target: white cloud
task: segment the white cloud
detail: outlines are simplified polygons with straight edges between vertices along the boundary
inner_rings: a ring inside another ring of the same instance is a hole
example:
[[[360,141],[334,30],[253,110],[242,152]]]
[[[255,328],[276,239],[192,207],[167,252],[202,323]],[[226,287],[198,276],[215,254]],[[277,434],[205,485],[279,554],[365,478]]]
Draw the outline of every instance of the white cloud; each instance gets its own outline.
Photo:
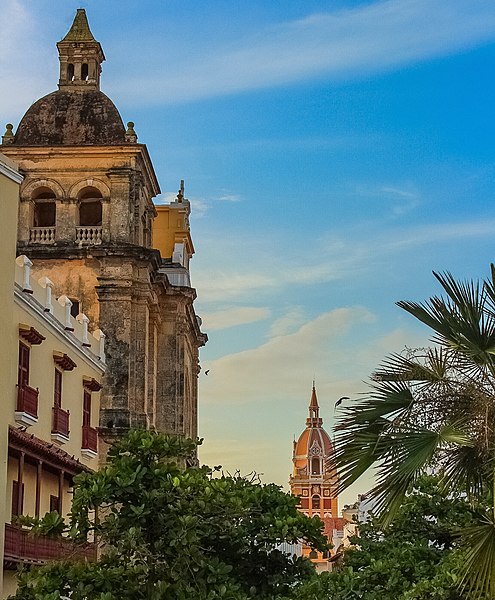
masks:
[[[347,281],[376,272],[376,268],[391,256],[397,258],[401,253],[415,249],[419,252],[423,249],[430,257],[434,248],[442,249],[451,241],[486,239],[495,236],[495,219],[480,218],[472,221],[450,222],[412,226],[383,226],[383,222],[366,222],[348,226],[344,232],[331,231],[319,240],[314,240],[310,255],[307,251],[306,240],[293,235],[284,235],[283,231],[278,239],[272,238],[271,243],[276,247],[276,251],[266,247],[266,241],[253,235],[245,236],[238,234],[234,237],[223,238],[219,234],[210,243],[206,235],[202,236],[203,248],[193,266],[193,279],[202,304],[233,301],[250,302],[282,293],[293,286],[313,286],[335,281]],[[290,238],[290,246],[286,245]]]
[[[274,321],[271,326],[270,335],[274,337],[292,333],[294,329],[300,326],[306,321],[306,316],[303,307],[299,307],[294,307],[289,310],[283,315]]]
[[[231,193],[225,192],[217,198],[217,200],[229,202],[239,202],[241,199],[240,195]]]
[[[225,329],[266,319],[270,316],[270,309],[261,307],[238,307],[212,312],[202,313],[203,325],[204,330],[209,331]]]
[[[353,327],[364,326],[374,320],[373,315],[363,308],[342,308],[326,313],[303,325],[294,333],[275,337],[270,339],[259,347],[223,357],[205,364],[205,368],[209,368],[211,372],[208,379],[203,380],[202,389],[203,401],[216,402],[228,402],[248,403],[254,401],[260,402],[266,395],[266,390],[270,389],[273,395],[273,382],[278,381],[277,390],[271,399],[293,393],[294,387],[301,385],[301,381],[311,381],[316,373],[326,373],[327,379],[331,379],[331,373],[342,382],[349,371],[349,364],[344,368],[342,363],[349,362],[349,357],[342,355],[339,346]],[[356,360],[352,360],[353,369],[357,369]],[[338,376],[336,370],[337,364],[340,370]]]
[[[490,0],[442,0],[385,0],[348,9],[310,15],[301,20],[268,26],[240,39],[235,48],[231,39],[224,47],[214,41],[199,56],[192,51],[184,56],[178,55],[163,61],[164,69],[159,71],[156,63],[150,64],[151,69],[134,75],[132,91],[127,88],[127,77],[113,83],[113,90],[132,103],[170,103],[240,92],[245,90],[276,86],[324,76],[330,79],[351,79],[364,73],[377,72],[410,63],[461,51],[493,39],[495,32],[495,4]],[[161,43],[157,38],[156,43],[158,51]]]

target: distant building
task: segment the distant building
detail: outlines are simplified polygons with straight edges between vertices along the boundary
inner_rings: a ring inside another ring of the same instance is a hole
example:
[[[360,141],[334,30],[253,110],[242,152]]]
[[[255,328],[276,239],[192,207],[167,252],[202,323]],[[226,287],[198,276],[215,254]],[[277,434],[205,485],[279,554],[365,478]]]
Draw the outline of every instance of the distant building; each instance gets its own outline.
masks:
[[[72,315],[84,312],[96,328],[101,328],[107,336],[106,351],[108,368],[103,379],[99,425],[103,440],[110,442],[130,428],[142,427],[193,437],[197,436],[199,349],[207,340],[194,309],[195,292],[189,279],[189,261],[194,251],[189,228],[190,204],[185,198],[182,183],[176,201],[162,207],[155,207],[152,199],[161,191],[146,146],[138,142],[133,122],[125,128],[116,106],[100,89],[101,65],[105,59],[101,45],[92,35],[84,9],[78,9],[69,33],[57,44],[60,66],[59,89],[35,102],[27,111],[16,130],[9,124],[3,137],[2,151],[18,163],[25,177],[20,192],[17,252],[29,256],[36,279],[47,276],[53,283],[53,297],[66,295],[72,303]]]
[[[333,445],[330,437],[323,427],[323,421],[319,414],[319,407],[315,388],[313,384],[306,427],[293,447],[293,473],[290,479],[291,493],[300,499],[299,509],[309,517],[318,515],[324,523],[324,532],[334,548],[331,553],[318,553],[303,545],[302,554],[311,558],[317,569],[321,571],[330,569],[329,558],[341,544],[343,536],[344,520],[338,516],[337,476],[333,460]]]

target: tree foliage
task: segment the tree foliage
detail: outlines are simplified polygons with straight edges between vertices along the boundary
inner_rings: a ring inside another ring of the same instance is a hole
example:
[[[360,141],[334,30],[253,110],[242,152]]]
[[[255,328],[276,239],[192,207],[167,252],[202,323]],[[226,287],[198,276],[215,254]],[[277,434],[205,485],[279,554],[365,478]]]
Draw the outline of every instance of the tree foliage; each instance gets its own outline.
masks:
[[[494,502],[495,440],[495,272],[493,265],[491,277],[480,284],[456,282],[450,274],[435,275],[444,290],[444,297],[435,296],[423,303],[399,301],[398,305],[432,329],[434,347],[390,356],[374,375],[370,394],[346,410],[338,425],[337,458],[342,488],[347,487],[373,465],[377,465],[377,484],[373,491],[384,524],[391,521],[398,512],[407,490],[427,468],[433,468],[441,474],[440,487],[455,494],[462,492],[479,511],[478,520],[462,532],[461,542],[465,548],[462,585],[481,595],[495,598],[495,506]],[[490,510],[484,509],[484,501],[487,497]]]
[[[281,553],[275,546],[285,541],[290,543],[303,539],[321,550],[326,547],[319,520],[306,518],[296,508],[297,500],[272,484],[266,485],[238,476],[227,476],[206,467],[185,469],[179,464],[196,449],[196,442],[135,430],[109,450],[107,466],[95,473],[84,473],[76,477],[69,531],[74,540],[85,542],[89,536],[96,536],[100,546],[98,562],[76,563],[67,562],[53,563],[21,574],[16,600],[52,600],[69,596],[73,600],[191,600],[242,600],[253,597],[267,599],[291,595],[296,585],[311,575],[312,567],[306,560]]]
[[[459,528],[469,526],[476,517],[465,497],[448,497],[446,493],[441,491],[436,477],[422,477],[406,497],[393,522],[385,527],[379,519],[372,517],[368,523],[360,526],[360,537],[353,538],[354,547],[345,552],[342,565],[337,571],[322,574],[301,587],[299,594],[299,600],[413,600],[468,600],[469,596],[458,591],[459,567],[464,555],[458,546],[456,533]]]

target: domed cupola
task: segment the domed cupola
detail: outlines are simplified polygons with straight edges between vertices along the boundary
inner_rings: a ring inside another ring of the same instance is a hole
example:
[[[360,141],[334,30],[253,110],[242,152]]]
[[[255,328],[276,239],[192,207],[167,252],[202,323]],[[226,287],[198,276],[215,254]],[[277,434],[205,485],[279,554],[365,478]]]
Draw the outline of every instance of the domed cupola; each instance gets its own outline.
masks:
[[[57,44],[60,65],[59,90],[40,99],[31,106],[22,119],[15,135],[10,143],[21,146],[47,146],[118,145],[126,143],[126,131],[119,112],[113,103],[100,89],[101,64],[105,59],[100,43],[96,41],[90,29],[84,9],[78,9],[72,25],[66,36]]]
[[[294,475],[302,474],[306,475],[323,476],[326,470],[330,468],[331,456],[333,452],[333,446],[330,437],[323,427],[323,421],[319,414],[319,407],[315,387],[313,384],[311,399],[309,406],[309,415],[306,421],[306,428],[294,444],[293,460],[294,466]]]

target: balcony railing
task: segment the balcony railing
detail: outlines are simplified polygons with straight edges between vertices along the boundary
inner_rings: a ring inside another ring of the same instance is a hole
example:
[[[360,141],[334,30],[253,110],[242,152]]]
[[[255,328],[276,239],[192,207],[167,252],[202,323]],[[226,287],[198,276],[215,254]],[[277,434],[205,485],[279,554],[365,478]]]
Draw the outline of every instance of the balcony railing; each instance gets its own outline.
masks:
[[[55,239],[55,227],[54,226],[50,227],[34,227],[30,229],[30,243],[49,244],[54,243]]]
[[[95,428],[88,426],[83,426],[82,431],[82,450],[89,450],[93,452],[97,452],[97,431]]]
[[[101,244],[102,240],[102,226],[80,226],[76,228],[76,242],[86,245],[96,245]]]
[[[7,523],[5,529],[4,565],[12,567],[19,563],[32,564],[41,564],[51,560],[62,559],[67,559],[76,561],[85,559],[92,560],[96,560],[96,544],[92,543],[87,543],[83,545],[78,545],[68,539],[59,536],[55,537],[39,536],[34,535],[27,530]]]
[[[38,418],[38,390],[31,387],[27,385],[18,386],[16,411],[21,413],[25,413],[30,416],[34,418]]]
[[[68,438],[69,434],[69,411],[66,411],[59,407],[54,406],[52,409],[53,418],[52,429],[52,434],[57,434]]]

